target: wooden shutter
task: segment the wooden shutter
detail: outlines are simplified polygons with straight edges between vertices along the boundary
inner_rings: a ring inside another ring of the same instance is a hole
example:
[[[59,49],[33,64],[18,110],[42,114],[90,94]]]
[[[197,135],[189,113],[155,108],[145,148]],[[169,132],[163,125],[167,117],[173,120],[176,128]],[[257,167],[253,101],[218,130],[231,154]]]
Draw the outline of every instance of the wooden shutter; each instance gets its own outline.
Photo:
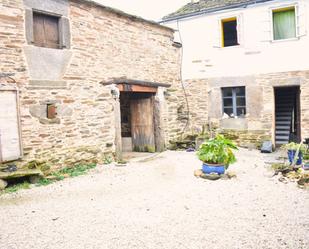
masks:
[[[297,36],[300,37],[305,36],[307,33],[307,22],[306,9],[306,5],[304,1],[302,2],[300,2],[299,5],[296,6],[295,10],[297,18],[297,28],[296,26],[297,32]]]
[[[59,18],[57,17],[49,16],[45,15],[44,18],[44,27],[46,42],[47,47],[54,48],[59,48]]]
[[[45,38],[44,23],[44,17],[42,14],[34,13],[33,14],[33,30],[34,44],[38,46],[44,46],[45,42]]]
[[[54,16],[51,16],[39,13],[33,13],[33,28],[34,44],[38,46],[44,47],[55,48],[59,48],[59,18]]]
[[[17,103],[17,92],[12,90],[0,90],[0,161],[9,161],[19,159],[21,156],[21,146],[19,128],[19,123]]]

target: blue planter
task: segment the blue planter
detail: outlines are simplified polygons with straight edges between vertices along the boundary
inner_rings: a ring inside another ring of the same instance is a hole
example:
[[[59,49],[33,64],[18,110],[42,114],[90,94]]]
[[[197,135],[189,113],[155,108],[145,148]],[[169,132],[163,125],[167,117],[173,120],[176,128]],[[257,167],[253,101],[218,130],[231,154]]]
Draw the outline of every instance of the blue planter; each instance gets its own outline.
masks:
[[[296,153],[296,151],[294,150],[288,150],[288,158],[290,163],[292,164],[294,159],[294,157]],[[296,164],[297,165],[301,165],[302,163],[302,154],[300,151],[298,157]]]
[[[220,175],[225,173],[225,166],[223,165],[218,165],[203,163],[202,169],[203,173],[207,174],[216,173]]]

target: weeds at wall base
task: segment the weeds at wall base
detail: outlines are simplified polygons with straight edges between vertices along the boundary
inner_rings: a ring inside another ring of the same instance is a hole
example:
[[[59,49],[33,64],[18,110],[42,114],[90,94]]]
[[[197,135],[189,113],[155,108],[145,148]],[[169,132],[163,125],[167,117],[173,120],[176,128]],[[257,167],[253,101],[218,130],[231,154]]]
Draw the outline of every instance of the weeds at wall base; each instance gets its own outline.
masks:
[[[66,167],[58,171],[54,172],[47,176],[43,178],[39,179],[35,186],[39,187],[41,186],[45,186],[49,185],[58,181],[61,181],[67,178],[75,177],[87,174],[90,170],[96,168],[97,164],[93,163],[89,164],[76,165],[72,167]],[[31,185],[28,181],[23,181],[25,182],[13,184],[5,189],[0,194],[13,193],[18,191],[22,189],[28,189],[32,186]]]

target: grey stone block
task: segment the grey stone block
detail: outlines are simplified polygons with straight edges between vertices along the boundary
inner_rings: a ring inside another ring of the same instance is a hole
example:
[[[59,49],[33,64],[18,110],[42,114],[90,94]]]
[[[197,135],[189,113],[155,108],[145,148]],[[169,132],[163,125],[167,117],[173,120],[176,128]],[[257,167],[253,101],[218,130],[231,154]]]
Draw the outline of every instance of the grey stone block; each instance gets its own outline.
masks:
[[[29,75],[31,80],[61,81],[71,58],[72,52],[68,50],[47,48],[32,46],[24,46],[24,50],[29,70]]]
[[[66,16],[68,16],[69,7],[69,3],[68,0],[24,0],[24,5],[28,8],[29,8],[45,12],[50,12],[48,13]]]

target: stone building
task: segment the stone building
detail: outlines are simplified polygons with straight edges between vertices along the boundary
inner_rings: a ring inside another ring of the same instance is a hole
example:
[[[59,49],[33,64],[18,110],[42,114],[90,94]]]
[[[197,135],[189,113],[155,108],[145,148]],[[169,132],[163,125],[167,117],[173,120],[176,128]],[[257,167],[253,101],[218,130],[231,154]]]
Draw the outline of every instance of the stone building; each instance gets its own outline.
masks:
[[[1,0],[0,5],[0,160],[1,164],[12,160],[21,167],[31,161],[46,162],[54,167],[60,167],[82,161],[95,161],[102,162],[107,155],[122,151],[123,141],[126,149],[153,151],[163,150],[169,141],[180,134],[183,121],[179,120],[177,110],[178,98],[182,98],[180,90],[179,44],[174,43],[173,29],[124,13],[89,0]],[[178,96],[174,95],[172,91],[179,91]]]
[[[163,18],[162,23],[179,31],[179,40],[183,45],[183,64],[182,69],[185,86],[189,101],[191,126],[192,130],[197,130],[206,124],[239,140],[240,144],[247,145],[252,144],[257,145],[264,140],[271,140],[277,146],[293,140],[299,141],[309,137],[309,61],[307,57],[309,45],[308,25],[309,15],[309,4],[307,0],[220,0],[216,1],[208,0],[192,1],[177,11]]]

